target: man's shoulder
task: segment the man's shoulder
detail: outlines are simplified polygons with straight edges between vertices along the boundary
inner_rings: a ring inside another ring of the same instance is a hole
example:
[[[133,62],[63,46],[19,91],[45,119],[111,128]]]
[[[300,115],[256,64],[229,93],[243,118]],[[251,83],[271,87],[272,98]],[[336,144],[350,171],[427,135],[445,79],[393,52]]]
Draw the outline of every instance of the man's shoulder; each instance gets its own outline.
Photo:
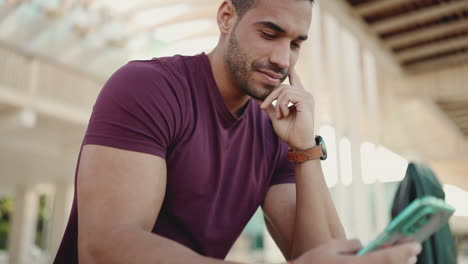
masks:
[[[175,86],[181,87],[181,84],[186,83],[187,78],[189,78],[188,70],[193,60],[201,60],[200,55],[194,56],[187,56],[175,55],[177,56],[155,58],[147,60],[132,60],[118,69],[109,79],[108,83],[118,83],[123,84],[129,88],[136,89],[140,88],[145,89],[156,86],[158,87]]]
[[[175,75],[179,77],[178,75],[185,75],[190,63],[193,61],[198,61],[202,59],[203,54],[199,54],[201,55],[189,56],[178,55],[167,57],[162,57],[154,58],[147,60],[133,60],[121,68],[131,71],[135,70],[140,74],[147,74],[154,77],[164,77],[166,78]]]
[[[186,72],[186,61],[192,58],[185,56],[179,56],[156,58],[148,60],[134,60],[129,62],[118,69],[106,82],[101,92],[102,96],[108,94],[114,98],[135,98],[137,101],[150,103],[155,102],[159,102],[165,98],[178,98],[178,100],[182,100],[190,98],[190,83],[189,76]]]

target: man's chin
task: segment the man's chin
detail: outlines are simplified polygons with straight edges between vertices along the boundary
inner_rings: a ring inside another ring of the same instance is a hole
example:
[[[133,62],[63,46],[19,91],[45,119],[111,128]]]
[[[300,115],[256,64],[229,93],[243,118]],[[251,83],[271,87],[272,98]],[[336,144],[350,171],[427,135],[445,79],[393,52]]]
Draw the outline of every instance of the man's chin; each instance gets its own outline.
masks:
[[[256,86],[251,86],[246,89],[243,89],[246,94],[252,98],[256,100],[264,101],[271,93],[279,87],[279,85],[275,85],[260,83],[262,84],[260,84]]]
[[[262,102],[270,95],[272,91],[269,91],[265,93],[255,93],[249,94],[249,96],[256,100],[262,101]]]

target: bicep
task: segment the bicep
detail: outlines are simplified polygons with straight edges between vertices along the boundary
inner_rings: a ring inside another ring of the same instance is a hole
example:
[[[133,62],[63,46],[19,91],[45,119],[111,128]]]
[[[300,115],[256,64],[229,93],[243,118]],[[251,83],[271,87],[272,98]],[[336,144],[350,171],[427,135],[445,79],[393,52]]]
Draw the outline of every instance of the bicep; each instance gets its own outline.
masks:
[[[266,225],[270,234],[286,258],[290,257],[290,252],[293,238],[296,209],[296,188],[295,184],[278,184],[270,187],[265,198],[265,200],[262,207],[264,212]]]
[[[80,240],[88,241],[97,234],[104,234],[108,231],[110,232],[122,227],[129,227],[140,228],[146,231],[151,231],[158,214],[164,198],[166,182],[166,165],[163,159],[153,155],[94,145],[85,145],[82,151],[77,181],[79,236]]]

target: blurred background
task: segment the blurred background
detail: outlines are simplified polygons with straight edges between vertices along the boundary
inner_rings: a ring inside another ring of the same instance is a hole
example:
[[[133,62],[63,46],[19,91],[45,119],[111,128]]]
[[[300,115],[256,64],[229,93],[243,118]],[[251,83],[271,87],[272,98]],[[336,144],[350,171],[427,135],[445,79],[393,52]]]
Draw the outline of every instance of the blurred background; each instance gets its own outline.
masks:
[[[313,20],[309,35],[311,40],[304,45],[297,68],[305,87],[314,94],[317,102],[316,124],[328,145],[329,159],[323,163],[327,182],[348,236],[360,238],[364,243],[368,242],[388,225],[393,198],[410,160],[425,163],[433,169],[444,187],[447,202],[458,209],[451,221],[451,228],[456,237],[460,263],[468,263],[468,89],[468,0],[318,0],[313,9]],[[95,99],[105,81],[115,70],[129,61],[178,54],[190,55],[209,51],[215,46],[219,34],[215,18],[220,0],[0,0],[0,264],[50,263],[55,255],[67,221],[73,195],[74,174],[79,149]],[[228,256],[231,260],[279,263],[283,258],[266,231],[260,209],[249,224]]]

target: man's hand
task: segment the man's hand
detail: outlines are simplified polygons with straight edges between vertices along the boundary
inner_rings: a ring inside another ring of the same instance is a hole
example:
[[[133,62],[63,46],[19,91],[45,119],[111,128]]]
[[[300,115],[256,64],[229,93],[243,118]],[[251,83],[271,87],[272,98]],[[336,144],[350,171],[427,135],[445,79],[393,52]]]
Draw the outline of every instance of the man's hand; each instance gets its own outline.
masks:
[[[362,247],[360,242],[357,240],[341,241],[335,240],[307,252],[292,263],[297,264],[325,263],[330,264],[372,264],[376,263],[385,264],[414,264],[417,260],[417,255],[421,252],[421,248],[420,244],[414,243],[406,243],[389,248],[375,251],[361,256],[354,255]]]
[[[260,107],[267,112],[272,122],[274,130],[278,136],[292,148],[297,149],[306,149],[315,146],[314,121],[314,98],[309,92],[305,91],[299,77],[293,68],[289,74],[290,85],[284,84],[272,92],[264,101]],[[271,103],[275,100],[277,100],[276,107]],[[290,102],[294,105],[288,107]]]

